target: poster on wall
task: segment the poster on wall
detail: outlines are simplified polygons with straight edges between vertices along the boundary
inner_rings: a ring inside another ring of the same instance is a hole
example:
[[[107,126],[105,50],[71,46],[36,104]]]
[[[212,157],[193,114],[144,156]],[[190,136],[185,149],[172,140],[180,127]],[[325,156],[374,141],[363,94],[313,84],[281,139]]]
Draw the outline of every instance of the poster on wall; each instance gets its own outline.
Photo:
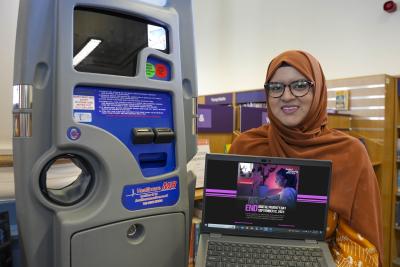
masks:
[[[198,110],[197,114],[198,118],[197,124],[198,132],[201,133],[231,133],[233,130],[233,125],[234,120],[233,113],[233,108],[229,106],[215,105],[198,105]]]

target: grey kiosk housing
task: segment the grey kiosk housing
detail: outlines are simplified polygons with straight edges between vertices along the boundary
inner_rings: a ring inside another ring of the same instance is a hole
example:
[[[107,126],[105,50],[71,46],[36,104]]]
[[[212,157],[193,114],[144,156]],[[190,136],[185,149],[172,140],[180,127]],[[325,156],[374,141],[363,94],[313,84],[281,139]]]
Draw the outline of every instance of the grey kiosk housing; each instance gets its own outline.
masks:
[[[186,266],[188,261],[189,230],[191,221],[190,207],[193,200],[194,181],[187,173],[186,164],[196,153],[196,100],[197,92],[194,47],[192,10],[191,0],[170,0],[163,4],[153,4],[148,0],[85,0],[20,0],[15,56],[13,117],[14,125],[14,137],[13,142],[17,214],[23,266],[32,267]],[[78,169],[76,178],[61,186],[54,186],[54,172],[65,167]]]

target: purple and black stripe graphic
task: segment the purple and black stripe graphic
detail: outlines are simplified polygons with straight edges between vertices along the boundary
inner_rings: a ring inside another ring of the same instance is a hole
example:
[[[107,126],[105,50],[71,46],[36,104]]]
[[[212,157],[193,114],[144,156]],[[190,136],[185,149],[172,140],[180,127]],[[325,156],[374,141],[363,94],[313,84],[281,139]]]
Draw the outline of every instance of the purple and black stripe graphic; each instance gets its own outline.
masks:
[[[327,196],[309,195],[297,195],[297,202],[301,202],[314,203],[326,204],[327,202]]]
[[[231,198],[236,198],[237,194],[237,191],[235,190],[229,190],[211,189],[205,189],[205,195],[208,196],[218,197]]]

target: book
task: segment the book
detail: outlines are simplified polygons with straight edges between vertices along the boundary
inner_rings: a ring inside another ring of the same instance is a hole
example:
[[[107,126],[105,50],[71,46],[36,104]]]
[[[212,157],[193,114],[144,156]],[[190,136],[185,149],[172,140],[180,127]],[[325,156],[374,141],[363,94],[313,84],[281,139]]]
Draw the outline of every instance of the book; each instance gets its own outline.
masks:
[[[192,220],[192,224],[190,229],[189,244],[189,260],[188,264],[191,265],[195,264],[194,263],[194,246],[195,234],[194,236],[195,230],[195,226]]]
[[[395,206],[395,227],[400,227],[400,202],[398,201],[396,201]]]
[[[336,91],[336,110],[349,110],[349,91],[347,90],[339,90],[341,91]]]
[[[397,160],[400,160],[400,138],[398,138],[397,141],[397,147],[396,151],[397,153],[396,152],[397,156]]]
[[[400,194],[400,169],[398,169],[397,172],[397,193]]]
[[[201,219],[202,218],[203,202],[201,201],[195,201],[194,205],[193,216]]]
[[[231,146],[231,144],[225,144],[224,151],[225,154],[228,154]]]
[[[196,260],[197,254],[199,241],[200,235],[200,227],[201,219],[197,217],[193,217],[192,221],[193,225],[192,225],[194,229],[194,238],[193,242],[194,254],[194,263]]]

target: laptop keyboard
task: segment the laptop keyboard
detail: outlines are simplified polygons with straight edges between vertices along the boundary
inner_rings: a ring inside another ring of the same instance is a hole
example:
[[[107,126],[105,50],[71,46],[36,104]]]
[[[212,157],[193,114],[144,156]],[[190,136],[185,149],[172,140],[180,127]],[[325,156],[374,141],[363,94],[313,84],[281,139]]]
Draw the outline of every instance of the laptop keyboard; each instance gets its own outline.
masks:
[[[209,241],[208,246],[206,262],[206,267],[244,267],[279,266],[301,267],[308,266],[316,267],[325,266],[322,249],[318,248],[297,247],[289,246],[277,246],[257,244],[247,244],[228,242],[223,242]]]

